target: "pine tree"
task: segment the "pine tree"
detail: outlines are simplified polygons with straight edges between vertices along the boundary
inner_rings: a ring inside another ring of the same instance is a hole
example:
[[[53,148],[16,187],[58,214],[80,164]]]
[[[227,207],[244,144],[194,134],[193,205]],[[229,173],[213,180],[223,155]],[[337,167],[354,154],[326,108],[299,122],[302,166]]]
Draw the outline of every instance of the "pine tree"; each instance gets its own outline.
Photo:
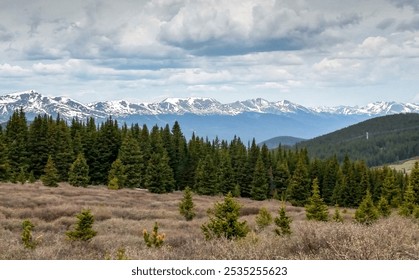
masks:
[[[37,242],[33,239],[32,232],[32,231],[34,228],[35,227],[30,220],[24,220],[22,223],[22,231],[21,238],[25,248],[30,249],[35,249],[36,245],[37,247]]]
[[[165,151],[163,154],[157,153],[152,154],[147,166],[145,179],[144,181],[144,185],[150,192],[155,193],[165,193],[174,191],[175,184],[173,176],[173,172],[169,165],[169,160]]]
[[[382,196],[384,196],[388,202],[391,206],[391,207],[396,208],[399,206],[401,198],[400,190],[398,186],[396,185],[395,178],[395,177],[392,169],[386,168],[386,175],[383,183],[382,190]]]
[[[381,196],[381,197],[377,204],[377,209],[381,217],[386,217],[390,216],[391,212],[390,206],[387,200],[384,196]]]
[[[224,149],[220,151],[220,157],[217,171],[216,172],[216,188],[218,192],[224,194],[224,195],[230,192],[233,192],[235,186],[234,177],[231,161],[230,156],[227,150]]]
[[[372,224],[375,221],[379,218],[379,214],[372,200],[371,194],[368,189],[366,195],[364,198],[355,213],[355,220],[360,223],[368,225]]]
[[[272,224],[273,220],[272,216],[268,210],[264,207],[262,207],[259,211],[258,215],[256,217],[256,223],[259,230],[262,230],[271,224]]]
[[[295,170],[291,178],[287,191],[287,199],[290,201],[292,205],[297,206],[303,206],[306,202],[309,195],[309,179],[307,167],[305,162],[301,157],[298,162]]]
[[[285,205],[282,205],[279,211],[279,216],[274,219],[275,224],[277,228],[275,228],[275,233],[280,236],[284,236],[289,235],[292,233],[290,225],[291,225],[292,219],[286,214]]]
[[[192,197],[192,192],[190,188],[188,187],[187,186],[184,190],[184,195],[182,200],[179,205],[179,210],[181,215],[184,216],[187,221],[191,221],[195,216],[196,214],[194,210],[194,205]]]
[[[417,206],[415,203],[415,193],[412,185],[410,184],[409,184],[404,194],[404,200],[399,209],[399,214],[402,216],[408,217],[412,215],[414,211]]]
[[[111,189],[119,189],[124,187],[125,182],[126,178],[125,173],[125,169],[123,165],[121,160],[118,157],[112,164],[108,176],[108,187]]]
[[[4,143],[3,134],[0,130],[0,182],[4,182],[9,180],[10,178],[10,168],[8,163],[7,156],[8,153],[6,144]]]
[[[417,161],[416,161],[413,169],[412,170],[409,178],[410,178],[409,182],[412,187],[414,192],[415,202],[415,203],[419,205],[419,162]]]
[[[337,204],[335,207],[335,211],[333,217],[332,215],[332,220],[339,223],[343,223],[344,220],[339,210],[339,208]]]
[[[273,181],[274,185],[279,197],[282,197],[283,194],[285,194],[288,184],[290,178],[290,174],[288,166],[286,162],[287,161],[280,162],[282,161],[278,161],[276,166],[274,170],[273,171]]]
[[[90,210],[84,210],[76,216],[78,220],[74,230],[66,232],[67,237],[71,240],[74,241],[90,241],[95,235],[96,237],[97,232],[92,229],[94,221],[94,217],[91,213]]]
[[[142,180],[141,171],[143,167],[143,159],[142,155],[138,141],[133,138],[129,133],[124,139],[121,146],[119,153],[119,158],[124,166],[125,174],[124,172],[125,178],[124,187],[131,188],[135,188],[142,187]]]
[[[45,186],[56,187],[58,186],[59,176],[58,178],[58,173],[51,156],[49,155],[47,162],[44,169],[44,173],[45,173],[41,178],[42,181]]]
[[[309,199],[309,203],[305,206],[306,216],[308,220],[324,221],[328,221],[329,217],[328,208],[321,197],[319,191],[318,182],[317,178],[313,180],[312,187],[312,195]]]
[[[249,231],[249,228],[246,221],[242,222],[238,221],[240,209],[241,207],[239,203],[235,201],[230,192],[225,198],[223,202],[217,202],[214,206],[214,208],[208,210],[209,222],[200,226],[202,230],[206,239],[219,238],[224,237],[228,239],[237,239],[245,237]]]
[[[216,189],[216,169],[214,165],[212,157],[208,154],[205,158],[200,160],[197,167],[195,174],[195,180],[194,189],[198,194],[205,195],[215,195],[217,190]]]
[[[83,154],[80,153],[77,157],[77,158],[73,163],[70,168],[69,174],[68,176],[68,180],[71,185],[78,187],[85,187],[88,185],[89,179],[88,175],[89,173],[89,166],[88,166]]]
[[[268,180],[267,177],[267,173],[261,156],[260,155],[256,163],[255,169],[253,173],[253,178],[252,182],[251,195],[252,199],[257,200],[263,200],[267,199],[267,195],[269,190]]]

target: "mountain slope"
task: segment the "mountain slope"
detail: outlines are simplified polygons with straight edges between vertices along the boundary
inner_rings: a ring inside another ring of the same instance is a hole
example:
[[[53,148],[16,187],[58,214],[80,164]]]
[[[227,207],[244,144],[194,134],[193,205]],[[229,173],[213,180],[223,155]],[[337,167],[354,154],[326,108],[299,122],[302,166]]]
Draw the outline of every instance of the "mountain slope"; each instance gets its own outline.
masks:
[[[261,142],[257,145],[261,146],[265,144],[269,149],[273,149],[278,148],[279,145],[286,146],[293,146],[298,143],[306,140],[306,139],[289,136],[279,136]]]
[[[342,160],[346,154],[352,159],[356,159],[365,160],[368,165],[375,166],[395,162],[417,156],[419,155],[419,114],[413,113],[399,114],[374,118],[322,136],[306,141],[297,144],[298,147],[306,147],[312,157],[326,158],[336,154],[339,160]]]

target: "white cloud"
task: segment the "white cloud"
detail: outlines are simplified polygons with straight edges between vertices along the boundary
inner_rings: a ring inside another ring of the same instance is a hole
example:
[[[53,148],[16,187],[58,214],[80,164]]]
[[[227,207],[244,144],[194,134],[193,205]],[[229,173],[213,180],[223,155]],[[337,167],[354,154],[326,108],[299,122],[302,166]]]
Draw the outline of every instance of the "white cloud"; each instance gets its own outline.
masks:
[[[30,74],[30,71],[20,66],[15,65],[11,65],[7,63],[3,64],[0,64],[0,75],[4,77],[17,77],[26,76]]]

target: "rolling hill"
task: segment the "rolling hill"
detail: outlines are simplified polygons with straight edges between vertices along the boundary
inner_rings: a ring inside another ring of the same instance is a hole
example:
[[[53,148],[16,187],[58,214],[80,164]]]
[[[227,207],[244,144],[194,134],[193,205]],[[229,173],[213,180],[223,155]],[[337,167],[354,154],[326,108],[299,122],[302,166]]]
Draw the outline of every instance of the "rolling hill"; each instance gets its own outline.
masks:
[[[411,158],[419,155],[419,114],[413,113],[407,114],[399,114],[373,118],[337,131],[296,144],[300,148],[307,148],[310,156],[322,158],[330,157],[336,155],[338,160],[342,160],[347,154],[352,159],[364,160],[370,166],[374,166],[392,163]]]

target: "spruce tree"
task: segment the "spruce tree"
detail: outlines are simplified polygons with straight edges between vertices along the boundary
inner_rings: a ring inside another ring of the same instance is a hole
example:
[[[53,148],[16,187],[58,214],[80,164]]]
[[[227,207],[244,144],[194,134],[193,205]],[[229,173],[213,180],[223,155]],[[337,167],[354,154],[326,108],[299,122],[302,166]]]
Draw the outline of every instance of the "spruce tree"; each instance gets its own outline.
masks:
[[[412,185],[410,184],[409,184],[404,194],[404,199],[399,209],[399,214],[402,216],[408,217],[412,215],[414,211],[417,206],[415,203],[415,193]]]
[[[174,191],[175,184],[173,176],[173,172],[169,165],[169,159],[165,151],[163,154],[157,153],[152,154],[147,166],[145,179],[144,181],[144,185],[150,192],[155,193],[165,193]]]
[[[225,197],[223,202],[218,202],[215,204],[213,209],[208,209],[209,222],[200,226],[206,239],[219,238],[223,237],[229,239],[237,239],[245,237],[250,230],[248,226],[246,221],[241,222],[237,219],[239,219],[239,213],[241,207],[239,203],[235,201],[231,193],[229,193]]]
[[[135,139],[128,133],[125,137],[122,143],[119,153],[119,157],[124,167],[124,171],[125,178],[124,187],[131,188],[136,188],[143,187],[142,180],[141,171],[143,167],[143,158],[138,141]]]
[[[267,173],[261,156],[260,155],[256,163],[255,169],[253,173],[253,178],[252,182],[251,195],[252,199],[257,200],[263,200],[267,199],[267,195],[269,191],[269,187],[268,182]]]
[[[231,161],[230,156],[227,150],[225,149],[224,149],[220,151],[220,157],[217,171],[216,172],[216,188],[218,192],[224,194],[224,195],[230,192],[233,192],[235,186],[234,177]]]
[[[386,175],[383,183],[382,190],[382,196],[384,196],[390,205],[391,207],[396,208],[400,205],[401,196],[400,192],[400,188],[397,186],[393,170],[386,168]]]
[[[391,208],[387,200],[384,196],[381,196],[381,197],[377,204],[377,209],[381,217],[386,217],[390,216],[391,212]]]
[[[264,207],[262,207],[259,211],[257,216],[256,217],[256,223],[259,230],[262,230],[271,224],[272,224],[273,220],[272,216],[268,210]]]
[[[66,234],[69,239],[73,241],[90,241],[95,235],[96,237],[97,232],[92,229],[94,221],[94,217],[91,213],[90,210],[83,210],[76,216],[78,220],[74,230],[72,231],[67,231]]]
[[[192,197],[192,192],[190,188],[188,187],[187,186],[184,190],[184,195],[182,200],[179,205],[179,210],[181,215],[184,216],[187,221],[191,221],[195,216],[196,214],[194,210],[194,205]]]
[[[112,164],[108,176],[108,187],[111,189],[119,189],[124,187],[125,182],[126,178],[124,165],[123,165],[121,160],[118,157]]]
[[[335,211],[333,217],[332,215],[332,220],[336,222],[343,223],[344,220],[340,212],[338,205],[335,206]]]
[[[292,205],[297,206],[303,206],[306,202],[309,196],[309,178],[308,173],[307,166],[303,158],[300,158],[298,162],[295,170],[291,178],[287,191],[287,198],[291,203]]]
[[[9,180],[10,178],[10,168],[8,163],[7,156],[8,152],[7,151],[7,147],[2,136],[2,132],[0,132],[0,182],[4,182]]]
[[[371,194],[368,189],[366,195],[364,198],[355,213],[355,220],[360,223],[363,224],[369,225],[371,224],[379,218],[379,213],[372,200]]]
[[[291,225],[292,221],[292,219],[286,214],[285,205],[283,204],[280,209],[279,212],[279,216],[274,219],[275,225],[276,225],[275,232],[277,235],[282,236],[290,235],[292,233],[290,225]]]
[[[88,185],[89,179],[88,175],[89,173],[89,166],[88,166],[83,154],[80,153],[77,157],[77,158],[73,163],[70,168],[69,174],[68,176],[68,180],[71,185],[78,187],[85,187]]]
[[[290,174],[288,166],[286,161],[279,161],[279,159],[274,170],[273,171],[273,183],[279,197],[282,197],[283,194],[285,194],[289,181],[290,177]]]
[[[47,162],[44,169],[44,174],[45,175],[41,176],[41,180],[45,186],[56,187],[58,186],[58,183],[59,179],[57,169],[56,169],[53,161],[51,155],[49,155]]]
[[[415,203],[419,205],[419,162],[417,161],[416,161],[413,169],[412,170],[409,178],[410,178],[409,182],[413,189],[415,199]]]
[[[319,189],[318,182],[317,178],[313,180],[312,187],[312,195],[309,199],[309,203],[305,206],[306,216],[308,220],[324,221],[328,221],[329,217],[328,208],[326,204],[324,202],[320,195]]]
[[[197,167],[195,174],[195,180],[194,189],[198,194],[205,195],[214,195],[217,193],[216,186],[216,169],[214,165],[212,157],[208,154],[205,158],[200,160]]]

